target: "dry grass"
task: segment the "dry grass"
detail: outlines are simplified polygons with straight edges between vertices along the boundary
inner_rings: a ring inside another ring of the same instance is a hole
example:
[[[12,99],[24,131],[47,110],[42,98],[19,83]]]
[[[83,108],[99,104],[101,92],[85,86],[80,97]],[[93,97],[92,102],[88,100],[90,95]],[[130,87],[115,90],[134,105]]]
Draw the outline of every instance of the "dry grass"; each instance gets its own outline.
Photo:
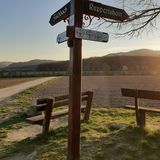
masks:
[[[0,89],[3,88],[4,88],[15,85],[25,82],[31,81],[36,79],[38,78],[0,78]]]

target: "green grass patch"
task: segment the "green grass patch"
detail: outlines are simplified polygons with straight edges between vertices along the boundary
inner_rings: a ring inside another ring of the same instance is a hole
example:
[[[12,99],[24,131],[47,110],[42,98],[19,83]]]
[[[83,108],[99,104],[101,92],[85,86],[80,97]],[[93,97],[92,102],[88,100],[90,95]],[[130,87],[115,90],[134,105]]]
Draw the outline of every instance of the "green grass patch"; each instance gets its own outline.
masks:
[[[81,159],[84,160],[135,160],[139,159],[146,160],[159,160],[160,154],[159,150],[160,144],[160,131],[158,128],[154,131],[149,129],[140,129],[135,126],[135,117],[134,112],[122,109],[103,109],[92,109],[91,117],[88,123],[84,123],[82,119],[81,124]],[[0,149],[0,159],[3,159],[5,157],[13,157],[20,154],[27,156],[28,155],[35,151],[36,152],[35,159],[38,160],[47,160],[51,159],[58,160],[62,160],[67,159],[67,126],[65,127],[61,127],[57,129],[51,131],[45,136],[39,135],[34,139],[30,139],[28,138],[24,140],[19,142],[15,142]],[[109,126],[112,124],[126,124],[126,126],[121,127],[117,129],[112,130]],[[155,123],[160,120],[160,116],[156,114],[154,117]],[[148,115],[149,119],[153,120],[153,115]],[[148,124],[152,123],[152,121],[149,121]]]
[[[22,92],[11,97],[11,99],[5,102],[0,105],[0,142],[5,138],[7,134],[10,130],[17,129],[21,128],[27,125],[25,122],[25,117],[26,119],[25,113],[28,109],[29,110],[32,104],[33,100],[35,96],[34,96],[39,90],[40,89],[48,85],[48,83],[50,83],[54,80],[50,80],[50,81],[44,83],[26,90]],[[0,143],[0,148],[2,148],[2,143]]]
[[[160,154],[159,150],[160,146],[160,130],[159,126],[160,120],[160,114],[147,114],[147,118],[146,122],[147,128],[143,129],[136,127],[135,120],[135,115],[134,111],[127,110],[118,108],[114,109],[98,108],[92,108],[90,119],[87,123],[81,121],[81,160],[149,160],[159,160]],[[13,130],[17,130],[28,125],[25,121],[26,117],[24,113],[28,110],[33,100],[34,96],[41,88],[46,86],[50,81],[41,85],[34,87],[14,96],[11,100],[5,103],[0,106],[0,160],[13,160],[22,159],[35,152],[34,159],[37,160],[63,160],[67,159],[67,136],[68,130],[67,126],[65,127],[60,127],[54,130],[50,130],[48,134],[44,136],[40,134],[35,138],[32,139],[28,138],[18,142],[6,142],[4,141],[7,135],[7,133]],[[9,117],[6,119],[4,118]]]

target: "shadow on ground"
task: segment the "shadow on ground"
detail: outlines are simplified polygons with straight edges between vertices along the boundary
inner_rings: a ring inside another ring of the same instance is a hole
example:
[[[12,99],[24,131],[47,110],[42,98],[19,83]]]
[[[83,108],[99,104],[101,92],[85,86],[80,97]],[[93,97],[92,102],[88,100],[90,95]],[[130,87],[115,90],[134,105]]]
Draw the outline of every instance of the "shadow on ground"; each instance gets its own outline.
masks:
[[[160,130],[156,130],[154,131],[146,129],[141,129],[137,128],[133,122],[134,118],[134,112],[130,112],[122,110],[118,110],[94,109],[90,120],[87,124],[82,121],[81,126],[81,160],[139,160],[137,159],[146,160],[159,160],[160,154],[159,150],[160,146]],[[18,142],[14,142],[11,144],[2,148],[1,147],[0,158],[2,160],[15,160],[19,159],[28,160],[63,160],[67,159],[67,127],[60,127],[51,131],[45,136],[43,136],[40,134],[35,138],[28,138],[24,140]],[[109,127],[112,122],[119,124],[123,123],[127,123],[127,125],[122,125],[122,127],[116,128]],[[14,121],[15,123],[20,122],[17,118],[17,121]]]

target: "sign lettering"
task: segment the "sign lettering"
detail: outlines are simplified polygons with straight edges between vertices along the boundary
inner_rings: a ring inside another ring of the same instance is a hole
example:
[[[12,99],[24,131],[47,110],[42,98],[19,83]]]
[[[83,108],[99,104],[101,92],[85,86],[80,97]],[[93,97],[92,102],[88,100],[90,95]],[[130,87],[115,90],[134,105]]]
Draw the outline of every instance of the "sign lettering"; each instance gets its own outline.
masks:
[[[118,20],[122,21],[128,18],[129,17],[127,13],[122,9],[117,8],[110,6],[104,5],[100,3],[92,1],[90,1],[86,0],[85,3],[83,11],[84,14],[91,15],[97,17],[109,18],[110,19]],[[62,20],[64,20],[70,16],[70,6],[71,2],[69,2],[59,10],[52,15],[50,19],[49,23],[53,26]]]
[[[94,4],[93,3],[89,3],[89,10],[96,12],[98,14],[106,14],[115,16],[120,17],[124,16],[122,14],[122,13],[113,9],[98,7],[99,6],[94,6]]]
[[[84,13],[88,15],[90,15],[98,17],[102,17],[111,19],[118,20],[122,21],[128,18],[128,15],[124,10],[117,8],[105,5],[103,5],[103,4],[91,1],[86,1],[84,9]]]
[[[70,12],[70,2],[68,3],[63,7],[52,15],[49,22],[52,26],[61,21],[61,20],[65,20],[68,16],[69,18]]]
[[[109,38],[109,37],[108,33],[100,32],[92,30],[86,29],[84,29],[76,27],[75,30],[75,38],[78,38],[88,40],[102,42],[108,42]]]
[[[72,27],[68,26],[67,29],[67,36],[71,38],[75,38],[87,40],[93,41],[104,42],[108,42],[109,38],[109,37],[108,33],[95,31],[95,30],[84,29],[77,27]]]

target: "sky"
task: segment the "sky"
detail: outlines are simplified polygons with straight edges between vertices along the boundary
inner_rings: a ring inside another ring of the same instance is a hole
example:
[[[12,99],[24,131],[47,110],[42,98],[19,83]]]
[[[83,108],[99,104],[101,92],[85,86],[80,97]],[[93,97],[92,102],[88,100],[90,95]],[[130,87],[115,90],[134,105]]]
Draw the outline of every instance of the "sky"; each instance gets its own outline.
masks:
[[[68,24],[63,22],[63,21],[54,26],[50,26],[49,21],[51,15],[63,6],[69,1],[67,0],[0,0],[0,61],[12,61],[16,62],[21,61],[26,61],[34,59],[64,60],[69,60],[69,49],[66,43],[61,44],[57,44],[56,39],[57,35],[65,31]],[[160,50],[160,44],[159,46],[160,36],[160,31],[157,30],[149,35],[145,34],[137,38],[130,39],[129,37],[121,38],[115,38],[112,34],[111,29],[101,28],[102,31],[108,33],[110,37],[108,43],[104,43],[87,41],[83,41],[83,58],[99,56],[108,55],[106,54],[119,52],[128,51],[135,49],[146,48],[151,49]],[[100,0],[96,1],[104,4],[122,8],[121,4],[117,2],[119,0]]]

